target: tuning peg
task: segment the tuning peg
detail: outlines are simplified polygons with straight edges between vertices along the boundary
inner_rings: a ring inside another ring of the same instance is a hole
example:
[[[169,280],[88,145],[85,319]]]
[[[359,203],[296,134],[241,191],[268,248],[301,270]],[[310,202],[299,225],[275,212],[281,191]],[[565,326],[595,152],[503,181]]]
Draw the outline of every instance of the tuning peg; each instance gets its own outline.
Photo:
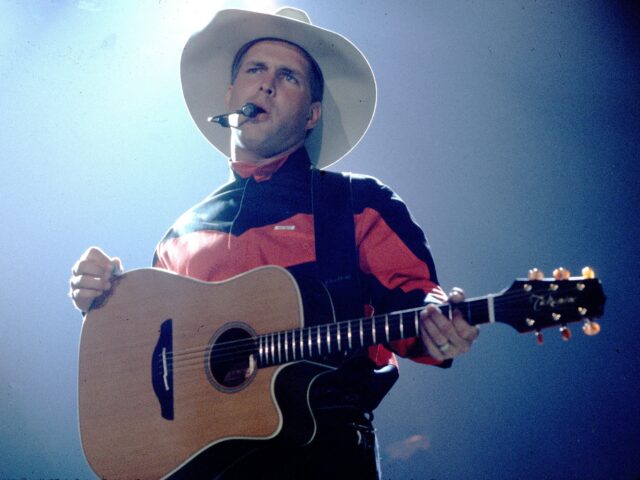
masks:
[[[538,330],[535,331],[536,341],[537,345],[542,345],[544,342],[543,334]]]
[[[562,339],[565,341],[569,341],[571,338],[571,332],[569,328],[565,325],[563,325],[560,329]]]
[[[596,335],[600,332],[601,328],[598,322],[589,319],[585,319],[583,326],[582,325],[582,330],[585,335],[592,336]]]
[[[595,279],[596,277],[595,271],[590,267],[589,266],[585,266],[581,271],[582,275],[585,279]]]
[[[535,280],[543,280],[544,278],[544,273],[538,269],[536,268],[532,268],[528,273],[528,280],[534,281]]]
[[[560,268],[556,268],[553,272],[553,276],[556,280],[560,281],[561,280],[568,280],[570,277],[570,271],[566,269],[563,267],[558,267]]]

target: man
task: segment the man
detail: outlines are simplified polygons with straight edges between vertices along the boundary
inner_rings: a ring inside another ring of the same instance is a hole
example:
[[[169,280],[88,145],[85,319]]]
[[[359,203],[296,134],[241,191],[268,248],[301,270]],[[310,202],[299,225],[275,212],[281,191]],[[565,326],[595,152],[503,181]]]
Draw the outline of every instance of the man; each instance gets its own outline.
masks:
[[[434,265],[422,231],[415,225],[400,198],[372,177],[321,174],[319,170],[340,159],[362,138],[371,120],[375,106],[375,80],[366,59],[348,39],[312,25],[303,11],[286,8],[273,15],[235,10],[220,11],[208,26],[189,40],[183,52],[181,67],[183,89],[189,110],[202,133],[216,148],[229,156],[233,179],[183,215],[157,245],[153,266],[206,281],[221,281],[263,265],[275,264],[286,268],[297,278],[314,280],[329,297],[338,321],[367,313],[384,313],[429,304],[420,314],[420,335],[415,338],[373,346],[347,355],[328,355],[325,360],[331,371],[314,379],[308,390],[318,428],[311,443],[303,446],[272,444],[248,453],[219,474],[224,478],[379,478],[371,414],[398,376],[394,352],[426,364],[448,366],[452,358],[468,350],[479,333],[456,311],[450,320],[432,303],[447,300],[437,283]],[[113,273],[123,268],[120,260],[93,246],[74,264],[70,294],[76,307],[86,313],[94,299],[110,288]],[[237,112],[249,103],[255,112],[229,115],[230,131],[206,121],[212,113]],[[207,459],[202,456],[178,474],[207,475]],[[464,296],[456,290],[450,300],[459,302]],[[313,322],[312,312],[305,312],[306,322]]]

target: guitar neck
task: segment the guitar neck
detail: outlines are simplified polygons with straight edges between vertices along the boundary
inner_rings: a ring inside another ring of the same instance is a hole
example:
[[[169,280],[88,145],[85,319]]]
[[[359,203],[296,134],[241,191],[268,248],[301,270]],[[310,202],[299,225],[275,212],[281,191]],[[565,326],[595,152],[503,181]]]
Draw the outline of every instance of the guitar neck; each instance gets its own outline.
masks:
[[[264,367],[278,365],[298,360],[312,360],[336,353],[348,352],[378,344],[391,342],[419,336],[419,315],[424,306],[387,314],[332,323],[279,332],[275,332],[259,336],[255,339],[256,344],[258,367]],[[456,304],[453,308],[461,310],[470,324],[476,325],[493,321],[494,313],[493,295],[470,300]],[[444,315],[449,316],[453,307],[447,303],[439,306]]]
[[[564,337],[567,323],[581,321],[587,323],[585,332],[600,330],[590,321],[602,315],[605,298],[600,280],[590,276],[553,279],[516,280],[511,287],[497,294],[491,294],[454,304],[443,304],[439,307],[445,316],[451,317],[452,308],[460,310],[468,322],[473,325],[498,322],[509,325],[520,333],[533,332],[539,333],[541,329],[560,326]],[[266,334],[255,338],[253,350],[259,366],[265,367],[305,359],[316,359],[326,355],[364,348],[375,344],[386,343],[419,336],[419,315],[424,306],[383,315]]]

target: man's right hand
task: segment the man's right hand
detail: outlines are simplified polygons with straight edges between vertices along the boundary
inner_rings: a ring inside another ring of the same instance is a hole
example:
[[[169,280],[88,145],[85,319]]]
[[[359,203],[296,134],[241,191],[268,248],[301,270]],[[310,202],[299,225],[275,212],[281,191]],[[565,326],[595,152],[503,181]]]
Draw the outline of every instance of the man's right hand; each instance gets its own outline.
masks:
[[[94,299],[111,288],[111,280],[116,272],[122,272],[122,264],[120,259],[116,257],[110,257],[98,247],[90,247],[72,267],[72,275],[70,281],[70,290],[69,294],[75,307],[84,312],[88,311]]]

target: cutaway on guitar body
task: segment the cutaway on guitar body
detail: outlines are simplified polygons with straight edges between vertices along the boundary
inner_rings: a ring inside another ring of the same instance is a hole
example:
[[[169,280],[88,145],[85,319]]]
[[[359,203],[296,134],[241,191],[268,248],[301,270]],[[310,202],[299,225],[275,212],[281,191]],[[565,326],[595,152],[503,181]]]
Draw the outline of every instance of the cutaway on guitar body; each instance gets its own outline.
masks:
[[[266,439],[228,438],[213,444],[202,450],[170,475],[166,480],[194,480],[215,478],[238,463],[250,461],[252,453],[263,448],[278,446],[286,448],[306,445],[314,439],[318,426],[311,408],[309,395],[316,380],[326,373],[333,371],[332,367],[308,361],[298,361],[286,365],[280,368],[274,378],[273,393],[282,414],[282,426],[276,436]],[[262,465],[255,465],[256,478],[260,478],[259,473]]]

